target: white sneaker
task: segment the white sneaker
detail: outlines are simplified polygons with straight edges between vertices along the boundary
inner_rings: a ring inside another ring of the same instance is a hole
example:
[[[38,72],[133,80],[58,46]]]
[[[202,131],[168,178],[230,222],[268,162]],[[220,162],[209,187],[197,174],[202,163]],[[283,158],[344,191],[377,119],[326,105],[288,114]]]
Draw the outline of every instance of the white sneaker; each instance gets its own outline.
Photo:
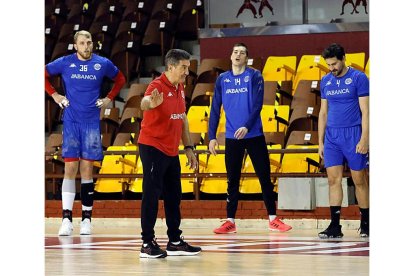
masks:
[[[90,235],[91,233],[91,220],[87,218],[85,218],[82,222],[81,220],[80,229],[80,235]]]
[[[64,218],[62,221],[61,227],[60,227],[58,235],[61,236],[70,236],[72,234],[73,228],[72,222],[67,218]]]

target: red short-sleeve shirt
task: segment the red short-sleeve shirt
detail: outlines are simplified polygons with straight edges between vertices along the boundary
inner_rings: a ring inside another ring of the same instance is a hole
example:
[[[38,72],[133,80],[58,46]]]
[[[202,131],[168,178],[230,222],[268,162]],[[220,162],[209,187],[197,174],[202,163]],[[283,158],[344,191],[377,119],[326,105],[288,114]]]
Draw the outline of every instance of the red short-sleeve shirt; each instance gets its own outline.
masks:
[[[185,114],[185,97],[183,84],[180,84],[176,87],[172,85],[164,73],[161,76],[153,80],[149,85],[145,93],[145,96],[150,95],[155,88],[164,95],[162,104],[155,108],[144,112],[140,133],[138,140],[139,143],[152,146],[158,149],[169,156],[178,156],[178,149],[181,137],[183,124],[183,118]]]

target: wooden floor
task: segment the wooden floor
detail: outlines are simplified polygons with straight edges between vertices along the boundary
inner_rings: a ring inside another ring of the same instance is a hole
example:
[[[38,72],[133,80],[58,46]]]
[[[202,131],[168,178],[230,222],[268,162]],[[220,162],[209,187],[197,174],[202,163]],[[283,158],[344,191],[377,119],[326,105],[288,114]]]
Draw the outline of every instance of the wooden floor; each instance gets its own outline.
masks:
[[[293,229],[287,233],[269,232],[263,228],[238,228],[238,233],[229,235],[215,235],[210,227],[198,228],[182,227],[184,239],[193,245],[201,246],[203,251],[198,256],[170,256],[164,259],[139,259],[139,252],[141,245],[140,228],[135,226],[95,223],[92,236],[79,236],[79,222],[74,221],[74,235],[70,237],[57,237],[58,223],[46,223],[45,234],[45,269],[46,275],[136,275],[140,274],[149,275],[286,275],[290,276],[299,275],[369,275],[369,239],[359,238],[356,230],[344,230],[344,237],[340,239],[321,240],[316,236],[320,229],[303,230]],[[165,248],[167,241],[165,226],[157,226],[156,230],[157,240],[161,247]]]

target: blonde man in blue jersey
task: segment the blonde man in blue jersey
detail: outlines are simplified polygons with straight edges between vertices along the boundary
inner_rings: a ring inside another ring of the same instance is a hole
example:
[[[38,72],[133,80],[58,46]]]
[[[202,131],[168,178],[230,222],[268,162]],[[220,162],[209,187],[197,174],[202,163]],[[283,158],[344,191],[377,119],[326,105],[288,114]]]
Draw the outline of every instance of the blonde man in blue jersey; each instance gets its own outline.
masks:
[[[319,238],[339,238],[343,236],[340,223],[340,214],[343,195],[342,186],[342,180],[344,164],[348,163],[354,184],[361,215],[360,237],[369,237],[369,192],[367,172],[367,155],[369,147],[369,82],[367,76],[362,72],[345,65],[345,50],[340,44],[332,44],[321,53],[331,72],[321,79],[321,105],[318,124],[319,144],[319,154],[324,161],[328,176],[330,209],[331,213],[331,222],[327,229],[319,233]]]
[[[80,235],[91,235],[91,220],[93,203],[94,185],[92,176],[93,162],[103,159],[100,125],[100,109],[105,107],[113,100],[125,83],[125,78],[119,69],[108,59],[92,53],[93,47],[92,37],[89,32],[82,30],[75,33],[74,38],[74,46],[76,53],[61,57],[47,64],[45,68],[45,90],[64,111],[63,116],[63,135],[62,156],[65,162],[65,169],[62,187],[62,224],[59,230],[59,236],[70,236],[73,230],[72,217],[72,208],[76,192],[75,181],[79,169],[81,177],[81,187],[82,219],[80,227]],[[63,81],[65,96],[59,94],[50,83],[49,76],[60,75]],[[115,82],[112,89],[105,98],[100,98],[100,89],[105,77],[110,78]]]
[[[231,57],[232,69],[223,73],[217,78],[211,108],[208,134],[210,139],[209,146],[210,152],[215,155],[218,144],[216,137],[221,108],[222,104],[226,114],[225,153],[225,160],[228,184],[227,193],[227,220],[219,227],[214,229],[214,233],[219,234],[236,233],[235,218],[239,196],[239,188],[243,158],[246,150],[252,161],[256,173],[259,179],[265,204],[269,217],[269,230],[285,232],[293,228],[281,221],[276,215],[275,193],[273,192],[274,186],[271,181],[270,174],[270,163],[260,115],[263,103],[264,91],[264,81],[260,71],[247,67],[248,53],[247,45],[238,43],[233,46]]]

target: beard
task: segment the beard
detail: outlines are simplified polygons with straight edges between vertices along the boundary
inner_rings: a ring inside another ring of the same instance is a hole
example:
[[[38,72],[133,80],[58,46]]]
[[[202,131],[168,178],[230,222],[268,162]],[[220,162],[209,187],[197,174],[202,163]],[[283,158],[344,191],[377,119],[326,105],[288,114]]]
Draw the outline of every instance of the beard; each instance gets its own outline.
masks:
[[[91,55],[92,55],[92,51],[87,51],[89,52],[78,52],[79,55],[84,59],[90,59]]]
[[[343,68],[339,69],[341,70],[335,70],[331,71],[334,76],[338,76],[339,75],[343,72]]]

